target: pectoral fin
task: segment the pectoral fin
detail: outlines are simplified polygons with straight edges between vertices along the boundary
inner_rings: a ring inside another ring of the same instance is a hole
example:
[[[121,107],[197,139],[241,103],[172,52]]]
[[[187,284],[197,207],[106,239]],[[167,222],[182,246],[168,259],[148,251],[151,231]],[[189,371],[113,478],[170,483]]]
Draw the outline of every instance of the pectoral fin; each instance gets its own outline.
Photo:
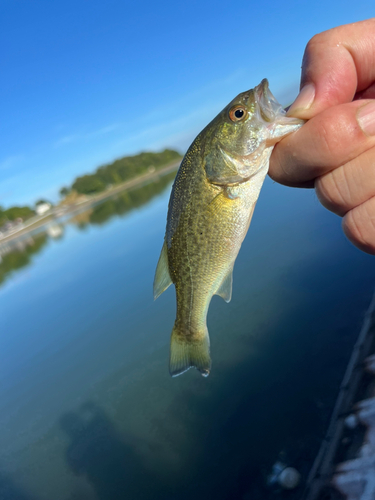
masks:
[[[225,201],[224,199],[223,190],[220,190],[216,196],[211,200],[207,207],[207,211],[209,216],[216,213],[221,210],[222,206]]]
[[[233,268],[231,268],[221,283],[221,284],[216,293],[216,295],[217,295],[221,296],[228,304],[230,302],[232,294],[233,272]]]
[[[156,269],[153,288],[154,300],[156,300],[172,283],[169,271],[168,263],[167,246],[166,242],[164,242]]]

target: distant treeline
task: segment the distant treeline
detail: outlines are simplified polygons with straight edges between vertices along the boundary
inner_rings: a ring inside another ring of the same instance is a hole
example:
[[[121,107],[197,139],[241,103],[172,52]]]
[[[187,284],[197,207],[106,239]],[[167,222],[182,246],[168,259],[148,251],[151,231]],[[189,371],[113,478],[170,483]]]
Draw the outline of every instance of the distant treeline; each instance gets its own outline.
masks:
[[[94,194],[103,191],[111,185],[119,184],[137,177],[147,172],[160,169],[172,162],[180,160],[182,157],[177,151],[166,149],[160,153],[144,152],[134,156],[128,156],[115,160],[113,163],[99,167],[95,173],[77,177],[70,188],[64,186],[60,191],[60,195],[63,197],[67,196],[70,192],[74,191],[80,194]],[[25,220],[34,215],[35,211],[31,208],[27,206],[19,207],[16,206],[6,209],[0,206],[0,229],[7,221],[14,221],[19,218]],[[45,201],[40,199],[35,205]]]
[[[17,218],[21,218],[24,220],[30,217],[35,214],[34,210],[26,206],[20,207],[15,206],[7,209],[0,207],[0,227],[4,225],[7,222],[16,220]]]
[[[103,225],[116,216],[124,216],[134,209],[138,208],[147,203],[162,192],[175,177],[175,172],[173,172],[162,176],[154,181],[121,193],[110,199],[101,202],[92,208],[88,213],[87,217],[82,217],[82,222],[78,221],[76,216],[70,221],[83,230],[90,224]],[[49,239],[46,233],[39,233],[26,240],[20,245],[15,245],[11,251],[5,254],[1,255],[1,244],[0,247],[0,286],[14,272],[31,264],[33,260],[33,256],[42,250],[46,245]]]
[[[181,159],[181,155],[177,151],[166,149],[160,153],[144,152],[134,156],[128,156],[115,160],[113,163],[99,167],[95,173],[78,177],[73,183],[70,189],[65,187],[61,189],[60,193],[64,196],[73,190],[81,194],[94,194],[103,191],[108,187],[112,185],[119,184],[137,177],[149,171],[160,169],[168,164]]]

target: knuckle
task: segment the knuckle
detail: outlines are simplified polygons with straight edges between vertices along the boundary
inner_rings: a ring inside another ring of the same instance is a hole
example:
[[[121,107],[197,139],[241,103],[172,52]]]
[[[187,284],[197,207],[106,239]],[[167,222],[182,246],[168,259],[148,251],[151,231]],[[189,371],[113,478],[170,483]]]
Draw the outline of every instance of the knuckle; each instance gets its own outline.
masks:
[[[271,156],[269,172],[268,173],[272,180],[284,185],[290,185],[291,179],[293,179],[294,165],[293,161],[288,154],[288,150],[284,147],[281,147],[277,144]]]
[[[344,216],[351,207],[350,206],[349,186],[345,175],[343,171],[344,167],[334,170],[317,179],[315,183],[315,188],[318,199],[324,207],[340,216]]]
[[[345,155],[342,154],[345,147],[345,138],[342,133],[343,120],[340,121],[340,125],[337,124],[337,120],[329,113],[323,113],[323,116],[314,122],[314,135],[312,137],[313,141],[311,145],[315,151],[314,154],[317,160],[317,175],[330,169],[339,167]]]
[[[355,208],[347,213],[343,219],[343,230],[348,239],[357,247],[363,251],[370,254],[375,255],[375,225],[370,213],[369,212],[369,207],[366,207],[367,203]],[[375,208],[374,202],[371,208]],[[375,217],[375,210],[370,210],[374,212]]]
[[[333,39],[336,35],[335,29],[328,31],[324,31],[314,35],[308,42],[305,49],[303,59],[303,66],[306,66],[315,53],[321,54],[319,53],[326,51],[327,44],[332,37]]]
[[[315,146],[320,152],[320,156],[323,162],[332,168],[339,167],[342,163],[350,160],[362,151],[363,147],[363,135],[360,131],[356,123],[352,110],[345,108],[339,109],[335,108],[322,113],[322,116],[315,122],[316,137]]]
[[[313,49],[317,46],[324,45],[325,49],[328,43],[336,43],[336,41],[340,36],[341,31],[342,33],[342,27],[338,26],[321,32],[314,35],[309,41],[306,48]]]
[[[318,136],[321,144],[322,152],[325,156],[331,157],[337,150],[337,141],[335,138],[335,134],[336,130],[332,121],[330,120],[321,121],[320,126],[318,130]]]
[[[324,32],[320,32],[322,33],[315,34],[308,42],[306,46],[306,52],[310,52],[315,47],[323,42],[325,37],[324,36]]]

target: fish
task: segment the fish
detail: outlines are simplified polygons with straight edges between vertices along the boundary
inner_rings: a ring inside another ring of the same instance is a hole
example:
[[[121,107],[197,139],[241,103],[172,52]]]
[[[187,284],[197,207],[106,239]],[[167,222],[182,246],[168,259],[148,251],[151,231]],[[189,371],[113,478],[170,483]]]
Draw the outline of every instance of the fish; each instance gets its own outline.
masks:
[[[207,325],[207,313],[213,295],[219,295],[227,302],[231,301],[234,264],[242,243],[246,235],[263,182],[268,171],[270,158],[274,145],[284,137],[300,128],[305,121],[287,116],[283,108],[271,93],[267,79],[263,79],[259,85],[237,96],[200,132],[186,152],[176,175],[169,202],[165,237],[155,274],[153,291],[155,300],[173,283],[175,287],[177,306],[176,317],[171,336],[169,368],[171,376],[178,376],[194,366],[203,376],[208,376],[211,369],[210,343]]]

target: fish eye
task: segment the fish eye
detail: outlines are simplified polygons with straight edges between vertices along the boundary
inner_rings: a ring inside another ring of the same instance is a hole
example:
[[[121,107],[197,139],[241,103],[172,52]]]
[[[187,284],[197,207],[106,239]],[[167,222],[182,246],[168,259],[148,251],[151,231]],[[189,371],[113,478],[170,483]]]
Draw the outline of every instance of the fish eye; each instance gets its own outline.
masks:
[[[240,121],[246,118],[247,114],[247,110],[242,106],[234,106],[229,112],[229,119],[230,117],[231,121],[236,122]]]

